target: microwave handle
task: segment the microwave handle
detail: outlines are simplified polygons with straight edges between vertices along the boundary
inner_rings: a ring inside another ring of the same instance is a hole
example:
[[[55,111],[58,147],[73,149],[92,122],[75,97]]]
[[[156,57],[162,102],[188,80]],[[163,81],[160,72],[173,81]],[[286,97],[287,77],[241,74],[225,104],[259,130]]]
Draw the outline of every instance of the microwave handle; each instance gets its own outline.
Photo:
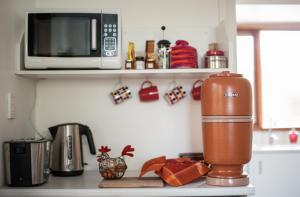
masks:
[[[91,19],[91,49],[94,51],[98,50],[97,49],[97,19]]]

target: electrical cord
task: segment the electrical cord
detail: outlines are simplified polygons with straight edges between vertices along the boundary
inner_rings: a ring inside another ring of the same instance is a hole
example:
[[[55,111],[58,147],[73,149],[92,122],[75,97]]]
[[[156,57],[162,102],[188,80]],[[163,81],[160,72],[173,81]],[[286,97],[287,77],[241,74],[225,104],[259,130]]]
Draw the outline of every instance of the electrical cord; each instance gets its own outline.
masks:
[[[32,106],[29,118],[30,125],[34,131],[36,135],[37,135],[42,139],[46,139],[36,128],[35,122],[33,117],[36,115],[36,106],[37,98],[36,100],[37,96],[37,85],[35,86],[34,99],[33,106]]]

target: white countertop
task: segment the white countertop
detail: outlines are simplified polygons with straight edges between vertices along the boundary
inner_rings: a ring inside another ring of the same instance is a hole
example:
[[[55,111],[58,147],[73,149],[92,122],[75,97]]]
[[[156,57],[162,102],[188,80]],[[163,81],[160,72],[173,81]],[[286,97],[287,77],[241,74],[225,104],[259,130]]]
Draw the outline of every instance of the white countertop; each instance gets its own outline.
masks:
[[[275,152],[273,153],[280,152],[300,152],[300,145],[298,144],[293,144],[279,145],[275,144],[277,145],[253,145],[252,151],[255,153],[270,153]]]
[[[75,197],[90,196],[242,196],[253,195],[255,190],[253,186],[251,185],[240,187],[216,187],[207,185],[203,179],[187,185],[179,187],[174,187],[166,186],[162,188],[118,188],[114,189],[106,188],[98,188],[97,186],[101,179],[98,171],[85,171],[82,176],[74,177],[57,177],[51,176],[48,181],[48,182],[40,186],[35,187],[23,188],[10,187],[4,186],[0,188],[0,196],[8,196],[29,197],[37,196],[41,197],[52,196],[71,196]],[[128,176],[132,174],[137,174],[134,172],[128,172]]]

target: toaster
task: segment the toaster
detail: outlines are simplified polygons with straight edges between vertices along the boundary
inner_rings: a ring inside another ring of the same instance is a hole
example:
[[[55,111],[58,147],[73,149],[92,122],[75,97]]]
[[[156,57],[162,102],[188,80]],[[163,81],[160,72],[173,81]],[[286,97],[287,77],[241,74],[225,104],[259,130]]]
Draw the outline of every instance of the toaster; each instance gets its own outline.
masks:
[[[8,186],[20,187],[24,187],[40,185],[44,183],[48,180],[49,172],[49,165],[50,141],[42,139],[39,140],[35,139],[23,139],[19,140],[15,140],[7,141],[3,143],[4,157],[5,181]]]

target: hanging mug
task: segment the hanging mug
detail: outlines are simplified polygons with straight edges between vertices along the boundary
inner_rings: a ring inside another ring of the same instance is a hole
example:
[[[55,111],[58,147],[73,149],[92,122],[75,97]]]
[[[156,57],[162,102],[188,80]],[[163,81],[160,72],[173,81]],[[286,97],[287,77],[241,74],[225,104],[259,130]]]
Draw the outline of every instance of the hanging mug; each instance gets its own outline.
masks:
[[[125,86],[120,83],[118,84],[122,86],[118,88],[111,92],[111,95],[115,104],[119,104],[122,103],[127,100],[131,98],[132,98],[131,92],[129,88],[125,84]]]
[[[176,81],[175,84],[176,82],[176,86],[172,89],[166,93],[165,92],[165,97],[168,103],[172,105],[178,102],[184,98],[185,98],[186,94],[186,92],[181,85],[177,85]]]
[[[159,98],[159,94],[157,86],[152,85],[152,82],[147,80],[142,83],[141,88],[139,91],[139,96],[141,101],[151,101],[158,100]],[[145,85],[148,85],[148,87],[145,87]]]
[[[201,86],[203,82],[203,80],[198,80],[194,82],[193,87],[191,91],[191,94],[194,100],[201,100]]]

